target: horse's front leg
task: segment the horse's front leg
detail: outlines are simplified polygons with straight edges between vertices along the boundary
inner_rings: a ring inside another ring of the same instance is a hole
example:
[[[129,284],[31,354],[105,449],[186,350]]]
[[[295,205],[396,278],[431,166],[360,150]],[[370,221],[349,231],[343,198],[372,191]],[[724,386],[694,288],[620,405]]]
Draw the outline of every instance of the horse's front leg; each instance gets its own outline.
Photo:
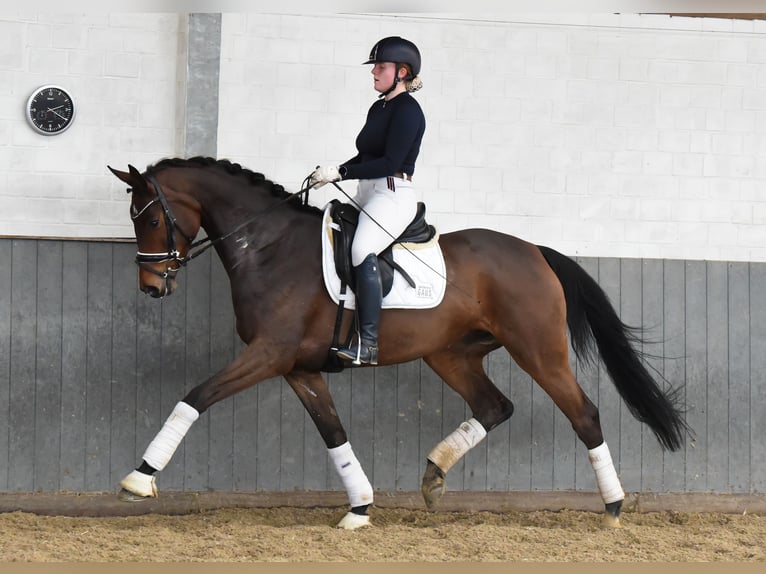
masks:
[[[295,372],[283,375],[301,401],[314,422],[328,449],[328,453],[346,489],[351,509],[339,523],[337,527],[352,530],[370,524],[370,519],[367,513],[369,507],[373,502],[373,489],[353,451],[341,422],[337,414],[334,403],[326,383],[319,372]]]
[[[155,473],[164,469],[192,425],[202,413],[215,403],[239,392],[261,381],[278,375],[289,367],[272,362],[258,361],[255,357],[272,356],[256,349],[256,345],[251,344],[229,365],[213,376],[193,389],[175,407],[160,431],[150,443],[145,452],[141,465],[123,479],[120,483],[120,498],[127,501],[143,500],[158,495]]]

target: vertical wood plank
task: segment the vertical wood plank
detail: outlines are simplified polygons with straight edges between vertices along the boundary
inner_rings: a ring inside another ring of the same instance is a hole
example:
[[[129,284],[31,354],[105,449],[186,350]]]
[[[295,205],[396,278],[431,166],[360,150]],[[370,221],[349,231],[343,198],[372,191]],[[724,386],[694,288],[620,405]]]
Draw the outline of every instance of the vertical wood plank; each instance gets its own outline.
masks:
[[[728,281],[729,304],[728,308],[729,352],[728,361],[729,375],[727,420],[729,425],[728,434],[728,490],[734,492],[748,492],[751,472],[750,459],[751,442],[750,397],[750,334],[751,330],[750,299],[750,264],[744,263],[728,263],[729,272]]]
[[[36,340],[34,464],[35,468],[34,486],[35,490],[54,491],[58,490],[60,473],[59,463],[61,436],[62,308],[62,245],[60,241],[38,242],[37,269],[37,327]]]
[[[211,375],[218,372],[234,359],[234,335],[235,329],[233,305],[231,300],[229,279],[219,258],[211,256],[210,273],[210,324],[209,357]],[[208,411],[209,423],[209,487],[214,490],[226,491],[234,490],[233,469],[234,454],[233,447],[233,427],[235,398],[214,404]],[[255,455],[250,462],[255,467]]]
[[[9,426],[11,430],[9,439],[8,488],[12,491],[32,491],[34,483],[35,365],[36,342],[37,242],[32,240],[13,240],[11,299],[11,328],[12,336],[10,360]]]
[[[510,453],[509,452],[510,490],[525,491],[532,489],[532,460],[534,445],[532,414],[533,396],[533,388],[537,385],[528,374],[520,368],[516,362],[511,359],[510,368],[510,396],[515,408],[514,413],[509,421]]]
[[[86,450],[86,489],[90,491],[108,490],[114,487],[110,482],[111,387],[112,345],[112,319],[113,315],[112,296],[113,289],[112,274],[112,245],[107,243],[90,243],[88,250],[87,373]]]
[[[374,431],[372,423],[374,410],[374,392],[375,368],[364,368],[351,370],[351,403],[350,418],[348,422],[349,434],[353,441],[353,449],[367,477],[372,483],[373,471]],[[313,429],[315,425],[311,424],[314,434],[319,434]]]
[[[729,411],[728,394],[729,379],[728,364],[729,347],[728,342],[729,321],[728,312],[729,297],[728,292],[728,267],[725,262],[713,261],[707,263],[707,307],[708,311],[707,332],[707,383],[706,387],[707,401],[707,461],[707,489],[719,492],[726,491],[728,486],[729,434],[728,415]]]
[[[489,432],[486,439],[487,445],[487,472],[486,489],[493,491],[507,491],[510,485],[512,472],[510,464],[511,451],[510,434],[510,423],[506,421]],[[511,357],[505,348],[501,348],[488,355],[488,361],[487,374],[501,393],[510,400],[511,396]]]
[[[614,384],[602,363],[600,363],[598,378],[599,382],[598,403],[600,418],[604,439],[609,447],[615,467],[622,480],[626,479],[621,467],[622,437],[621,432],[621,418],[622,400]],[[621,289],[620,260],[615,258],[601,258],[599,262],[599,270],[598,281],[609,299],[612,306],[619,315],[620,311]]]
[[[10,423],[11,349],[12,345],[11,314],[12,304],[11,298],[12,292],[13,244],[11,240],[0,239],[0,492],[9,491],[9,476],[10,462],[9,457]]]
[[[178,288],[173,294],[161,300],[162,311],[161,360],[161,428],[177,404],[186,395],[186,360],[185,345],[187,321],[186,310],[186,293],[189,288],[188,274],[184,270],[178,274]],[[162,484],[161,489],[179,491],[183,489],[185,472],[185,461],[187,442],[183,440],[158,479]]]
[[[642,310],[641,323],[644,328],[644,343],[641,350],[644,354],[644,361],[648,370],[662,390],[667,390],[667,383],[662,379],[663,367],[664,312],[663,306],[664,265],[662,260],[652,259],[642,261]],[[641,436],[642,448],[640,456],[641,461],[640,474],[640,491],[660,492],[663,490],[664,467],[662,449],[648,425],[641,425]]]
[[[328,376],[329,387],[332,395],[341,424],[346,431],[347,436],[352,448],[357,456],[356,448],[354,438],[350,433],[350,424],[352,419],[351,402],[351,388],[352,372],[354,368],[350,368],[338,373],[333,373]],[[342,482],[328,456],[327,471],[327,481],[328,485],[331,490],[344,490]]]
[[[751,327],[750,342],[751,347],[750,358],[750,435],[751,439],[750,454],[750,466],[751,470],[749,492],[766,492],[766,403],[763,399],[763,391],[766,387],[766,263],[750,263],[750,323]]]
[[[587,447],[578,439],[576,444],[575,455],[575,468],[576,490],[591,492],[598,492],[595,476],[589,460]],[[576,376],[579,384],[586,395],[594,405],[599,405],[599,357],[595,356],[590,364],[583,360],[579,361],[576,366]],[[594,257],[587,258],[579,257],[575,259],[589,276],[597,280],[599,276],[599,259]]]
[[[270,379],[260,383],[256,386],[257,392],[257,437],[256,482],[258,490],[274,491],[279,490],[281,465],[281,439],[282,385],[281,379]],[[249,473],[248,460],[240,460],[241,440],[249,440],[248,435],[244,433],[237,433],[235,440],[235,480],[239,481]],[[238,418],[237,427],[241,423]]]
[[[305,417],[305,409],[295,393],[282,377],[278,377],[282,391],[281,406],[280,475],[279,490],[284,491],[296,490],[303,488],[304,466],[303,468],[304,450],[303,446],[305,431],[304,427]]]
[[[86,442],[87,366],[87,288],[88,244],[84,242],[65,242],[63,246],[62,283],[62,321],[61,422],[61,471],[60,488],[65,491],[85,492],[86,459],[84,455]]]
[[[113,244],[113,312],[111,346],[112,365],[111,370],[110,485],[114,488],[135,463],[136,439],[136,372],[137,354],[136,341],[137,325],[136,312],[137,290],[135,280],[137,267],[128,263],[135,249],[134,244]]]
[[[664,261],[663,299],[664,319],[663,373],[673,392],[677,392],[682,409],[686,409],[686,363],[685,359],[686,347],[686,266],[684,261]],[[685,469],[686,451],[691,442],[688,437],[679,452],[665,452],[663,456],[663,490],[670,492],[682,492],[685,487]]]
[[[370,479],[376,489],[392,492],[396,489],[396,451],[397,439],[396,432],[397,418],[397,370],[396,366],[384,366],[375,368],[374,381],[374,412],[373,421],[374,435],[372,475]]]
[[[184,396],[211,375],[210,353],[211,314],[218,312],[211,309],[211,288],[210,283],[212,251],[207,251],[203,256],[199,257],[186,267],[185,287],[185,314],[187,318],[184,343],[185,369]],[[206,490],[209,486],[210,458],[210,418],[206,412],[193,424],[184,440],[186,444],[184,462],[184,489],[195,491]]]
[[[694,430],[696,439],[687,445],[686,454],[686,479],[685,490],[691,492],[707,490],[707,404],[706,400],[707,374],[707,322],[708,318],[707,307],[707,280],[706,263],[701,261],[688,261],[686,265],[686,320],[685,324],[686,340],[685,364],[686,380],[687,422]]]
[[[398,416],[396,433],[397,439],[396,464],[396,490],[403,491],[411,491],[416,490],[420,487],[418,472],[420,459],[418,434],[420,426],[418,403],[420,393],[419,377],[420,367],[417,360],[397,365],[397,410]]]

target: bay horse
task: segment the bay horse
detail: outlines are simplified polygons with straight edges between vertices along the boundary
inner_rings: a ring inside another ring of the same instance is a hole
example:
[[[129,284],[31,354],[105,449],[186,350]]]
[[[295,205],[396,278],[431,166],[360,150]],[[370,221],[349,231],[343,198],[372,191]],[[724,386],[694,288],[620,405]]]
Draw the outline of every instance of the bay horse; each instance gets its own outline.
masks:
[[[337,526],[352,529],[369,524],[368,508],[373,503],[373,489],[354,454],[323,377],[338,309],[324,288],[321,266],[321,210],[259,174],[226,160],[198,157],[187,159],[163,159],[142,173],[131,165],[128,172],[108,168],[132,191],[130,208],[137,242],[140,290],[153,297],[170,296],[176,286],[176,272],[199,252],[193,238],[204,228],[230,279],[237,331],[246,346],[232,362],[184,396],[147,449],[139,466],[121,481],[121,499],[136,500],[157,496],[156,473],[164,468],[196,418],[214,404],[260,382],[281,375],[298,396],[316,426],[348,494],[350,509]],[[550,248],[535,245],[509,235],[485,229],[467,229],[439,236],[447,271],[447,286],[442,302],[433,309],[384,309],[380,322],[379,365],[391,365],[421,358],[468,403],[473,416],[435,446],[427,458],[421,488],[427,508],[434,509],[445,490],[446,472],[490,431],[511,417],[515,406],[485,374],[482,359],[490,352],[503,346],[564,413],[587,450],[605,508],[603,524],[618,528],[624,493],[601,429],[598,410],[579,386],[569,366],[567,331],[578,360],[589,361],[599,355],[623,400],[637,419],[649,426],[664,449],[678,450],[689,431],[680,410],[676,391],[663,390],[644,366],[637,344],[641,342],[640,331],[621,322],[604,291],[575,261]],[[353,311],[345,310],[342,327],[347,330],[353,321]]]

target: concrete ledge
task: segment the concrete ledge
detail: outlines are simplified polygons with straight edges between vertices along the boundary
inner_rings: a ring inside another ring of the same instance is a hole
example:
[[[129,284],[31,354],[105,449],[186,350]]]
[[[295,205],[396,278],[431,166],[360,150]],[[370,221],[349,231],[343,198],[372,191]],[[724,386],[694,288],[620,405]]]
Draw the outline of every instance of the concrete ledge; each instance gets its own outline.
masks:
[[[105,516],[128,516],[154,513],[172,515],[195,513],[222,508],[321,507],[343,507],[347,505],[346,493],[339,492],[179,492],[165,491],[158,498],[134,503],[124,502],[118,499],[115,493],[0,493],[0,513],[19,511],[45,515],[80,516],[100,517]],[[550,492],[447,492],[442,500],[439,511],[490,511],[494,512],[547,510],[556,511],[565,509],[598,512],[603,512],[603,504],[597,493],[567,491]],[[629,493],[625,499],[624,512],[713,512],[766,515],[766,494],[666,493]],[[420,492],[375,492],[375,506],[381,508],[398,508],[425,510]]]

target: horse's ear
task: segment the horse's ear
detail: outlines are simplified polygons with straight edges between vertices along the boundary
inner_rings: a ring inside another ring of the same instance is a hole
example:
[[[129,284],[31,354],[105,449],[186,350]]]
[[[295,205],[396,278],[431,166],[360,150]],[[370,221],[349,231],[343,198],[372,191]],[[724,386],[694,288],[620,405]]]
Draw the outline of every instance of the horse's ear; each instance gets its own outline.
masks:
[[[110,171],[119,179],[130,186],[137,191],[147,191],[148,187],[146,181],[137,169],[133,166],[129,164],[129,173],[111,168],[111,166],[107,166]]]

